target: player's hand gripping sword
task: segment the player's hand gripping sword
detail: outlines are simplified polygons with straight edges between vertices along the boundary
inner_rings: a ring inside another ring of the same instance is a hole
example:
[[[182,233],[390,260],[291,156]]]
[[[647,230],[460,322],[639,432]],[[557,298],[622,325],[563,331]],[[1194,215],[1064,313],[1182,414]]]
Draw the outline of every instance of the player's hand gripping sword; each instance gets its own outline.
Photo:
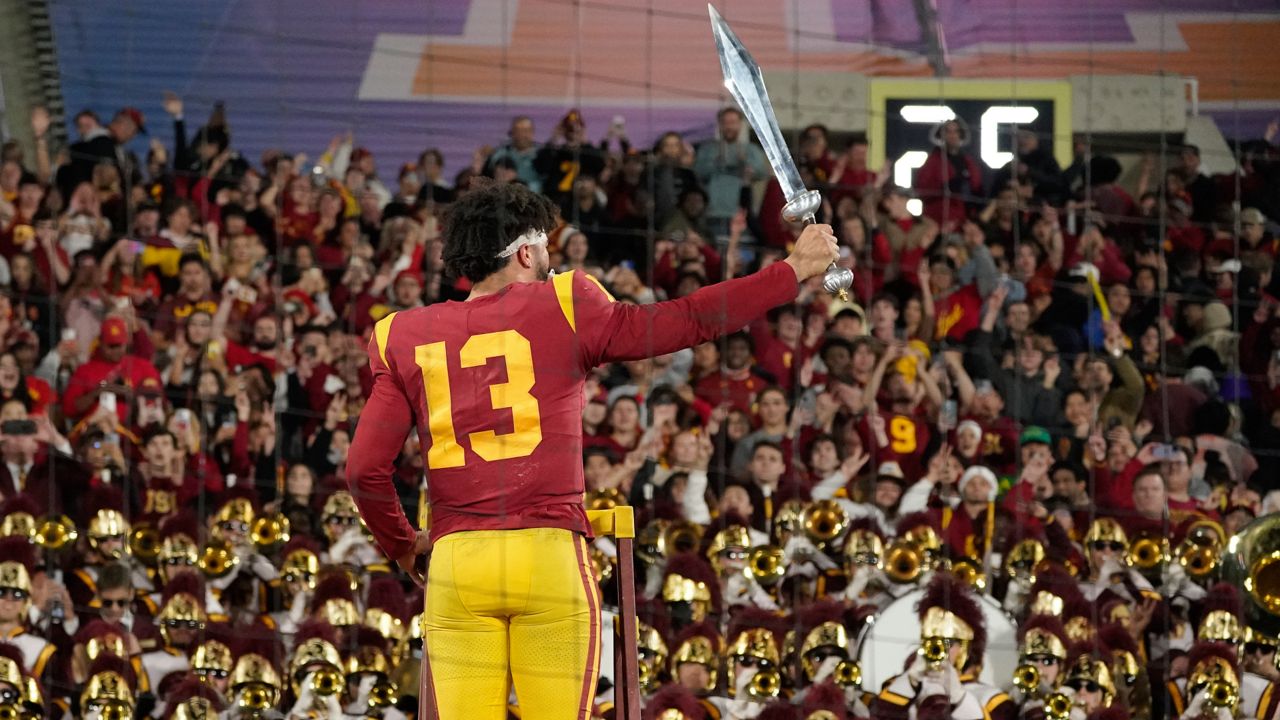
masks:
[[[756,132],[786,200],[782,215],[789,222],[803,221],[807,225],[815,222],[815,213],[822,203],[821,194],[815,190],[806,189],[781,133],[758,65],[746,48],[713,6],[709,4],[708,8],[725,84]],[[847,302],[854,275],[850,269],[837,267],[834,262],[824,275],[823,286],[826,291]]]

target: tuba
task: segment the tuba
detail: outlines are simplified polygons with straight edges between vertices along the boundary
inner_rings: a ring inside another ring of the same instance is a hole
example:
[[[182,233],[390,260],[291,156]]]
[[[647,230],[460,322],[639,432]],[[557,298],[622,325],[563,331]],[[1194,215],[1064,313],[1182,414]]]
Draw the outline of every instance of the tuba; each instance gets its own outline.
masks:
[[[884,571],[889,580],[896,584],[907,584],[917,582],[923,572],[924,566],[924,559],[922,553],[914,545],[901,540],[894,542],[886,549],[884,559]]]
[[[250,539],[261,554],[269,554],[279,549],[289,541],[291,536],[291,523],[282,512],[269,515],[264,515],[255,519],[250,528]]]
[[[815,546],[822,548],[840,537],[845,531],[849,524],[849,519],[847,514],[837,501],[829,499],[812,502],[805,510],[801,519],[801,525],[805,534]]]
[[[1273,637],[1280,634],[1280,515],[1272,514],[1257,518],[1229,540],[1222,558],[1222,579],[1245,590],[1247,617],[1253,630]]]
[[[772,587],[782,580],[786,573],[785,556],[782,548],[775,545],[764,545],[752,549],[748,555],[747,566],[748,573],[763,587]]]

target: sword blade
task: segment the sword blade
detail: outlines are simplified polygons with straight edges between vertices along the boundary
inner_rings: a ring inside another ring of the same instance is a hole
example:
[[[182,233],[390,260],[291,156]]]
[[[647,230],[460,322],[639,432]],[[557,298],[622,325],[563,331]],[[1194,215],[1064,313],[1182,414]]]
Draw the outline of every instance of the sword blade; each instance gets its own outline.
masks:
[[[778,125],[759,66],[741,41],[714,7],[708,3],[708,8],[719,58],[726,87],[737,102],[760,141],[772,169],[788,202],[807,191]]]

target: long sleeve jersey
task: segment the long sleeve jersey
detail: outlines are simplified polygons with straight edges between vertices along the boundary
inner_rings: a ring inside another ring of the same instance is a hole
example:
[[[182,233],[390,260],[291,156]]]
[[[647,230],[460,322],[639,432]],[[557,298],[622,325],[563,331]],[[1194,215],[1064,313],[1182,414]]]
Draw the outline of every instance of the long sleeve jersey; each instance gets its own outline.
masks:
[[[584,376],[599,364],[667,354],[739,329],[770,308],[795,299],[797,280],[789,265],[777,262],[759,273],[708,287],[679,300],[640,306],[616,302],[591,276],[570,271],[543,282],[513,284],[494,294],[460,302],[448,302],[396,313],[376,323],[368,352],[374,376],[372,391],[360,417],[348,461],[348,483],[364,519],[383,550],[393,559],[406,555],[416,532],[405,516],[393,486],[394,463],[411,428],[417,430],[425,459],[433,541],[455,531],[543,527],[562,528],[591,535],[584,509],[581,420]]]

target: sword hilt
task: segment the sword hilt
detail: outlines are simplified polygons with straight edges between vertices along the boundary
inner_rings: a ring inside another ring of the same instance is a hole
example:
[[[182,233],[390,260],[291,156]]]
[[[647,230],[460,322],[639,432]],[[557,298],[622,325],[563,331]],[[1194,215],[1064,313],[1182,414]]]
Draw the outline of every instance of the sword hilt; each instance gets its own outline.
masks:
[[[820,193],[815,190],[809,190],[795,197],[784,206],[782,212],[783,218],[791,221],[800,220],[804,225],[816,224],[816,212],[822,201]],[[824,275],[823,282],[824,290],[833,295],[843,302],[849,302],[850,298],[849,292],[854,278],[852,270],[837,266],[833,261]]]

